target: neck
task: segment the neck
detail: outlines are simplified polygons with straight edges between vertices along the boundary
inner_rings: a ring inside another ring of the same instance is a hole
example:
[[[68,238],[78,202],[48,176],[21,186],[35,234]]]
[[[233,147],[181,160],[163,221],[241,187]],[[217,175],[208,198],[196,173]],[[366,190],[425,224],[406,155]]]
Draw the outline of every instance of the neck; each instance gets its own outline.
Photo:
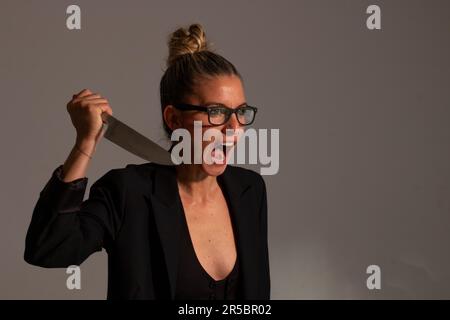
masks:
[[[184,194],[195,200],[202,202],[211,199],[217,192],[219,185],[218,185],[216,177],[208,175],[202,170],[201,165],[195,164],[182,164],[177,166],[176,165],[177,176],[177,180],[180,191]]]

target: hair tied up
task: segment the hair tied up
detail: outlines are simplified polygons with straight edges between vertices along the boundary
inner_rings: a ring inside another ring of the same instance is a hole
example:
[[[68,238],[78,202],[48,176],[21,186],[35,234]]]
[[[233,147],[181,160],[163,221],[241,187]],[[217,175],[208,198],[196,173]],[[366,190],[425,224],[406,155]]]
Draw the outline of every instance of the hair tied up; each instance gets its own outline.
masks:
[[[202,51],[209,50],[209,44],[206,39],[206,35],[202,25],[196,23],[190,25],[188,29],[184,28],[179,28],[170,35],[168,43],[169,51],[169,55],[167,59],[167,66],[169,66],[176,60],[181,56],[187,54],[194,54]]]

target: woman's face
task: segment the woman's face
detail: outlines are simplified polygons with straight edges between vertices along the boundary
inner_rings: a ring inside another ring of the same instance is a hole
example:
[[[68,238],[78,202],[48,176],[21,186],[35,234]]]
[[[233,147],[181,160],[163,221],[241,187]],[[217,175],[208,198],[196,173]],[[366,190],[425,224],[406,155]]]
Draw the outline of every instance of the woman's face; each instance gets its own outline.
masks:
[[[225,124],[218,126],[211,125],[208,121],[208,113],[199,111],[181,111],[171,107],[166,109],[165,114],[166,121],[173,130],[177,128],[184,128],[190,132],[192,144],[194,139],[194,121],[202,121],[202,138],[204,132],[211,128],[217,129],[221,134],[224,143],[227,143],[228,147],[221,148],[209,153],[213,159],[222,159],[221,163],[215,163],[209,164],[204,161],[201,165],[202,170],[208,175],[217,176],[223,173],[226,167],[230,149],[235,145],[239,137],[238,133],[243,129],[237,120],[235,114],[231,115],[230,119]],[[202,106],[208,106],[214,104],[220,104],[234,109],[246,102],[243,86],[239,77],[235,76],[218,76],[216,77],[199,81],[193,89],[193,93],[185,98],[183,103]],[[205,149],[212,141],[202,141],[202,160],[204,153]],[[226,135],[228,129],[237,130],[235,135]],[[210,146],[207,151],[214,149]],[[190,150],[192,155],[194,150]]]

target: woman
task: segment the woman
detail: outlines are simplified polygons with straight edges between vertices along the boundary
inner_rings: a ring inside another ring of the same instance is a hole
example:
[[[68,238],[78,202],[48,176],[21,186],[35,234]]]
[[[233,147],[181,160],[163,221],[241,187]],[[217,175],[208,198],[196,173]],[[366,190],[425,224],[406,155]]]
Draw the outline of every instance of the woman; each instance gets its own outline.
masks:
[[[270,282],[267,235],[267,205],[265,184],[261,176],[253,171],[218,163],[185,164],[169,166],[150,163],[128,165],[124,168],[110,170],[92,185],[88,199],[83,202],[87,181],[85,174],[101,135],[101,112],[113,113],[108,101],[101,96],[86,89],[73,96],[67,107],[77,134],[76,143],[64,164],[57,167],[41,193],[35,208],[26,238],[25,259],[28,263],[43,267],[64,267],[81,264],[89,255],[104,248],[108,254],[108,299],[270,299]],[[213,127],[222,133],[229,144],[236,144],[236,137],[231,142],[225,134],[227,129],[237,130],[253,122],[256,110],[246,105],[241,76],[230,62],[210,50],[201,25],[193,24],[187,29],[179,28],[170,36],[168,66],[161,80],[160,88],[162,116],[165,129],[169,135],[174,130],[183,128],[193,133],[193,121],[201,121],[203,131]]]

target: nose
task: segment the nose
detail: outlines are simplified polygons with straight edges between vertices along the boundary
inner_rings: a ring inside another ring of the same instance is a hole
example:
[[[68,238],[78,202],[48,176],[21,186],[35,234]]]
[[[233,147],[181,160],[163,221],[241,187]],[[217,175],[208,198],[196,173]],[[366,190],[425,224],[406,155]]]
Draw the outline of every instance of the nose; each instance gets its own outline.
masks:
[[[231,116],[225,125],[224,124],[223,130],[224,134],[226,131],[224,130],[229,129],[236,130],[240,128],[241,125],[240,124],[237,120],[237,114],[235,113],[231,115]]]

